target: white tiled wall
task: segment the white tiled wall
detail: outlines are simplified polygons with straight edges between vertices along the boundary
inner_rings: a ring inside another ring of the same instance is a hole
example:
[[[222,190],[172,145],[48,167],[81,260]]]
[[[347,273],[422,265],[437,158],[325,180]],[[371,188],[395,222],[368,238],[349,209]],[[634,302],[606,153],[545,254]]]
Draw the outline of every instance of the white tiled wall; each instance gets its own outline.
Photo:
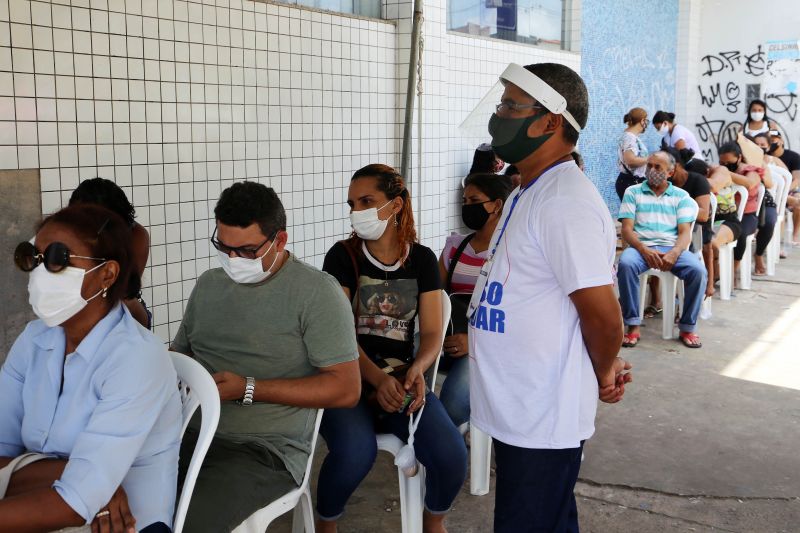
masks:
[[[136,206],[139,221],[149,229],[152,243],[144,296],[153,309],[156,332],[166,340],[174,334],[197,275],[215,264],[208,239],[213,222],[213,207],[220,191],[236,180],[254,179],[275,188],[287,209],[291,251],[318,267],[327,248],[347,233],[346,186],[353,171],[371,162],[399,165],[410,31],[411,2],[384,1],[385,22],[247,0],[0,0],[0,168],[40,168],[44,212],[51,212],[64,205],[81,178],[100,176],[116,180]],[[422,140],[418,142],[416,124],[410,180],[423,241],[438,253],[449,230],[459,228],[459,187],[475,146],[484,139],[461,139],[457,126],[509,62],[559,61],[579,69],[579,55],[446,33],[446,0],[429,0],[425,5],[422,81]]]

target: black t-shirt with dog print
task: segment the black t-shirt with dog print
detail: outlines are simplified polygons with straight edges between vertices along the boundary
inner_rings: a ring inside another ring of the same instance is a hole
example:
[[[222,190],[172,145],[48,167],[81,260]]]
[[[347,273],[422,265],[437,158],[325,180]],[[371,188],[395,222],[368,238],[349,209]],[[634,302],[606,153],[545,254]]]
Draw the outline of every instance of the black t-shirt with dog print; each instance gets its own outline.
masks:
[[[400,363],[410,363],[414,356],[414,323],[418,310],[419,294],[440,289],[441,285],[436,255],[429,248],[416,243],[412,245],[406,260],[400,265],[383,265],[367,251],[360,243],[352,248],[358,271],[358,284],[351,254],[342,242],[338,242],[327,252],[322,269],[336,278],[343,287],[347,287],[352,297],[352,305],[355,317],[359,344],[366,354],[380,366],[396,366]]]

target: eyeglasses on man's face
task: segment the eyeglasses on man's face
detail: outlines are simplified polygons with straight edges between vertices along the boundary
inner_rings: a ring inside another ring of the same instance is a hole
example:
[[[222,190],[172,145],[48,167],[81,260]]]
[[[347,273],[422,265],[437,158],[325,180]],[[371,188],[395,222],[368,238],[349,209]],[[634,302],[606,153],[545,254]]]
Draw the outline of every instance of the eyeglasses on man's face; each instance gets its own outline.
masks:
[[[265,239],[262,243],[255,247],[249,246],[235,247],[227,245],[216,238],[217,229],[215,226],[210,240],[215,249],[226,255],[234,254],[235,256],[248,259],[254,259],[258,257],[258,253],[264,245],[274,239],[277,234],[270,238]]]

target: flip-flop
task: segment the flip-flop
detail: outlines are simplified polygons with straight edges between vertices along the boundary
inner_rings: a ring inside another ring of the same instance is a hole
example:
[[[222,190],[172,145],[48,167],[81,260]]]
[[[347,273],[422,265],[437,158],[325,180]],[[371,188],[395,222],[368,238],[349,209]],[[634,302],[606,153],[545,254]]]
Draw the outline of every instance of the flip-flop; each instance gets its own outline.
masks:
[[[652,305],[648,305],[645,309],[643,315],[644,318],[652,318],[659,314],[663,311],[663,308]]]
[[[699,348],[703,346],[699,339],[699,336],[691,332],[681,332],[679,335],[680,340],[686,347],[691,348]]]
[[[622,347],[632,348],[637,345],[640,338],[640,333],[630,333],[628,334],[624,334],[622,343]]]

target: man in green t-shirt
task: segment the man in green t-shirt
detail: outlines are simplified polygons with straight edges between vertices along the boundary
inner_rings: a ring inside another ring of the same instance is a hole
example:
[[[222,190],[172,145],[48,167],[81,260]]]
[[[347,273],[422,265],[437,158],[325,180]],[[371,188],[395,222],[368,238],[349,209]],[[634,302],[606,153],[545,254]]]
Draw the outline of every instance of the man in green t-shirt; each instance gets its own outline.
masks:
[[[360,376],[352,312],[336,279],[306,264],[287,251],[286,213],[274,190],[254,182],[240,182],[223,191],[215,209],[216,227],[210,241],[219,252],[220,267],[201,274],[188,302],[182,322],[172,344],[172,350],[191,355],[213,375],[223,404],[218,429],[201,469],[188,512],[185,530],[194,533],[231,531],[253,513],[300,484],[307,464],[317,408],[353,407],[360,397]],[[193,423],[182,442],[180,477],[185,474],[197,434]]]

